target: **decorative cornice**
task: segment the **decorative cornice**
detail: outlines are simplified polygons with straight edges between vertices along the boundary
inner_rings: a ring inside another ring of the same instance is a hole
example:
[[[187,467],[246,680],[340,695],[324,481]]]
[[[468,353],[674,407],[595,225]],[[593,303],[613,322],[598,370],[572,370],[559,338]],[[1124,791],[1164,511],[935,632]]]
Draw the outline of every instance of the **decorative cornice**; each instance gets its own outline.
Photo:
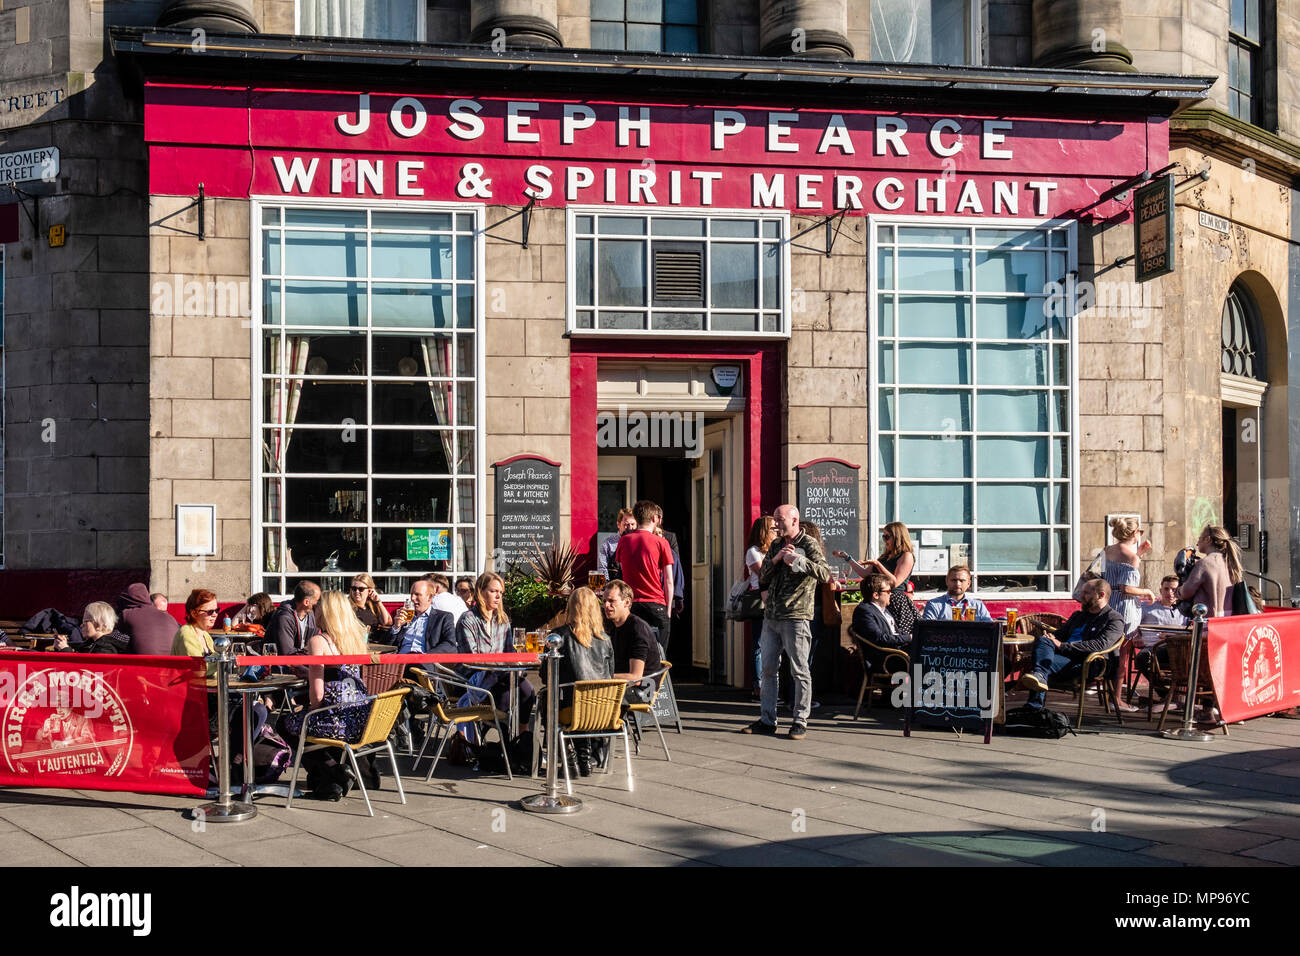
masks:
[[[1258,407],[1262,404],[1263,397],[1268,387],[1268,383],[1230,373],[1221,373],[1221,401],[1239,406]]]
[[[1300,175],[1300,144],[1284,138],[1211,107],[1188,107],[1170,119],[1170,149],[1188,146],[1194,147],[1237,164],[1248,158],[1254,161],[1256,173],[1289,184]]]

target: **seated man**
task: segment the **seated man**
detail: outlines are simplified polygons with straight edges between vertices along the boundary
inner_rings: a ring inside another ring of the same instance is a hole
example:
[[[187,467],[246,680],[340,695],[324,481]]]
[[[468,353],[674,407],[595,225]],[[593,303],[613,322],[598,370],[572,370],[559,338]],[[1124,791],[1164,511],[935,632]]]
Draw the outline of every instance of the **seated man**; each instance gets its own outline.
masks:
[[[962,619],[965,610],[969,607],[974,609],[974,621],[989,622],[993,619],[981,600],[965,596],[971,584],[971,576],[969,568],[962,563],[949,569],[946,576],[947,593],[928,601],[922,614],[923,619],[951,620]]]
[[[1035,667],[1021,677],[1020,685],[1031,690],[1026,706],[1037,709],[1043,708],[1049,681],[1052,677],[1072,677],[1078,674],[1086,656],[1116,644],[1124,636],[1124,618],[1107,604],[1112,589],[1104,579],[1094,579],[1085,584],[1082,594],[1081,609],[1073,614],[1059,629],[1062,639],[1050,633],[1039,636],[1034,645]]]
[[[276,641],[280,655],[289,656],[304,653],[306,644],[318,631],[314,610],[321,597],[321,589],[316,583],[301,579],[296,585],[292,599],[282,602],[266,621],[265,638]]]
[[[628,584],[620,580],[607,583],[604,596],[605,629],[613,645],[614,659],[614,678],[625,680],[639,680],[642,676],[659,670],[661,666],[660,647],[652,629],[643,618],[632,614],[634,592]],[[633,702],[632,688],[629,687],[629,702]]]
[[[1161,676],[1160,669],[1168,669],[1168,651],[1163,642],[1165,635],[1159,632],[1138,629],[1134,637],[1134,665],[1137,671],[1145,677],[1157,702],[1153,708],[1153,713],[1162,713],[1167,705],[1165,701],[1170,687],[1168,679]],[[1162,579],[1157,603],[1148,606],[1144,611],[1141,621],[1142,625],[1187,626],[1188,620],[1174,608],[1178,600],[1179,580],[1177,576],[1171,574]]]
[[[861,602],[854,611],[852,625],[858,636],[877,646],[891,648],[904,648],[910,646],[911,638],[898,632],[895,620],[889,609],[892,587],[889,577],[882,574],[872,574],[864,581],[864,593],[867,599]],[[869,649],[864,649],[869,665],[874,672],[883,668],[886,654]]]
[[[411,585],[410,598],[414,610],[400,609],[395,616],[391,632],[391,641],[398,646],[398,654],[449,654],[457,652],[457,642],[455,630],[455,616],[450,612],[436,609],[431,605],[434,595],[433,586],[422,577]]]

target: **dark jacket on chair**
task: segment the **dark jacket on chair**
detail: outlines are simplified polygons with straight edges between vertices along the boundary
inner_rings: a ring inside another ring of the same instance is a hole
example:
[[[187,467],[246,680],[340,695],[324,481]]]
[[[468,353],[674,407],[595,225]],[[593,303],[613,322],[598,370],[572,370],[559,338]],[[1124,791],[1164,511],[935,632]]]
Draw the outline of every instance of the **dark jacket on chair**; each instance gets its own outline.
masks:
[[[895,633],[890,629],[883,610],[871,601],[863,601],[854,609],[852,625],[857,635],[865,640],[882,647],[908,647],[911,643],[911,636]]]
[[[153,603],[147,586],[141,582],[129,586],[118,598],[119,630],[130,639],[130,653],[144,655],[170,655],[173,641],[179,626],[177,622],[169,613],[159,610]]]
[[[1056,637],[1062,641],[1058,651],[1062,656],[1081,659],[1112,646],[1125,634],[1125,624],[1122,615],[1106,605],[1098,614],[1090,614],[1081,609],[1073,614],[1055,632]],[[1080,640],[1072,643],[1067,642],[1074,629],[1079,627],[1083,628]],[[1040,642],[1046,640],[1046,636],[1037,638]]]
[[[300,636],[297,613],[292,599],[282,602],[266,620],[266,640],[276,640],[281,655],[290,655],[303,653],[307,643],[318,631],[314,615],[309,613],[303,623],[303,629]]]

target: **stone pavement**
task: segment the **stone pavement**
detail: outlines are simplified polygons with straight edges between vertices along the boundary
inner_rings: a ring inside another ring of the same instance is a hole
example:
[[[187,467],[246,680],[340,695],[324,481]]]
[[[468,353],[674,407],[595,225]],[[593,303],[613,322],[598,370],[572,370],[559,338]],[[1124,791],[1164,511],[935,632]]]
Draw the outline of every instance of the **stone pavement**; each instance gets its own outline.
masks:
[[[1265,717],[1235,727],[1207,743],[1177,743],[1154,736],[1152,725],[1091,715],[1080,736],[1054,741],[998,737],[987,747],[976,734],[924,728],[905,740],[897,715],[878,709],[854,723],[851,703],[817,711],[804,742],[734,733],[756,716],[756,706],[724,689],[679,686],[687,733],[667,732],[673,760],[667,763],[652,731],[634,765],[636,791],[628,793],[621,755],[608,776],[597,773],[576,787],[586,808],[570,816],[539,816],[520,811],[513,802],[540,789],[537,781],[480,775],[442,764],[432,785],[410,778],[407,805],[400,805],[387,777],[372,820],[357,793],[336,804],[303,800],[286,812],[281,801],[263,797],[255,821],[196,829],[181,813],[201,800],[85,791],[0,790],[0,860],[9,865],[484,865],[635,864],[664,865],[1180,865],[1275,866],[1300,862],[1300,721]]]

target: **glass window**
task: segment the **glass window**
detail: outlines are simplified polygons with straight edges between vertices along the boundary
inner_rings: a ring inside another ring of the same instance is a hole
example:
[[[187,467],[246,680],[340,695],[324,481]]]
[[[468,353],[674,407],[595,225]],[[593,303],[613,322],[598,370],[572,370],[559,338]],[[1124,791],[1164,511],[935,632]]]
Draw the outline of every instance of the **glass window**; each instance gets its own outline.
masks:
[[[784,275],[786,258],[784,218],[729,216],[601,215],[575,214],[571,219],[574,235],[570,267],[575,309],[569,320],[569,331],[709,333],[737,334],[786,337],[788,324]]]
[[[1047,319],[1050,269],[1063,269],[1071,254],[1072,233],[1061,227],[934,226],[912,219],[876,228],[875,271],[869,292],[877,313],[870,327],[875,340],[873,439],[876,443],[877,527],[895,519],[907,523],[916,539],[920,530],[938,531],[943,545],[966,544],[977,590],[1019,589],[1053,594],[1067,587],[1076,537],[1070,507],[1073,438],[1069,430],[1074,385],[1070,370],[1071,326],[1068,317]],[[1238,328],[1226,309],[1224,330]],[[937,575],[920,587],[942,587]]]
[[[972,37],[972,0],[870,0],[870,24],[871,60],[880,62],[903,63],[927,63],[949,65],[976,65],[976,52]]]
[[[432,569],[453,575],[477,573],[479,488],[475,270],[476,217],[429,211],[416,213],[286,206],[263,209],[261,401],[257,403],[262,443],[258,581],[273,594],[288,594],[299,578],[309,576],[329,588],[344,587],[351,574],[369,572],[387,596],[405,594],[413,578]],[[428,542],[417,555],[407,539]]]
[[[593,49],[611,49],[645,52],[700,53],[701,34],[698,0],[590,0],[590,41]]]
[[[399,40],[423,42],[426,38],[425,0],[297,0],[298,34],[312,36],[341,37],[360,39]]]
[[[1230,7],[1228,58],[1228,89],[1229,111],[1232,116],[1256,125],[1263,125],[1263,66],[1260,0],[1232,0]]]

